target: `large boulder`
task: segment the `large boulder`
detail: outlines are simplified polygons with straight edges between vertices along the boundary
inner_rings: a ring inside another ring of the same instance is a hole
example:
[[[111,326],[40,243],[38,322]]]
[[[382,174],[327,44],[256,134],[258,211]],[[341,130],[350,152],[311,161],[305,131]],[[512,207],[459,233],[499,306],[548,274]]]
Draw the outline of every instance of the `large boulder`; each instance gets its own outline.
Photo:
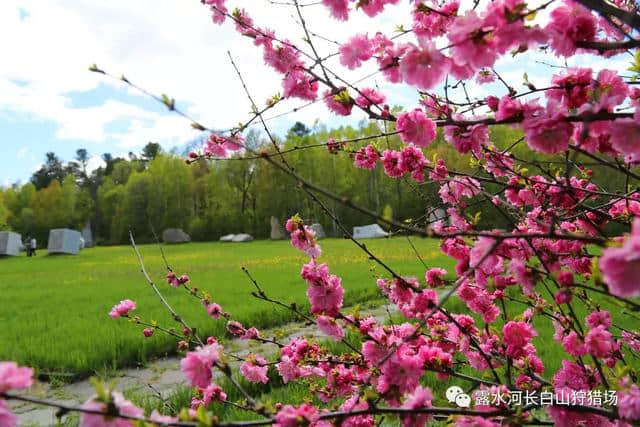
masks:
[[[275,217],[271,215],[270,222],[271,227],[270,238],[272,240],[279,240],[286,239],[286,234],[284,229],[282,225],[279,220]]]
[[[8,231],[2,231],[0,234],[0,255],[11,256],[19,256],[22,244],[22,243],[20,234]]]
[[[68,254],[77,255],[81,248],[81,234],[78,230],[64,229],[52,229],[49,233],[48,245],[47,250],[49,254]]]
[[[162,239],[164,243],[174,244],[175,243],[187,243],[191,241],[190,236],[181,229],[177,228],[170,228],[163,231],[162,235]]]
[[[311,224],[310,228],[315,232],[315,237],[317,240],[326,238],[326,234],[322,225],[323,224],[317,223],[313,223],[315,224]]]
[[[235,234],[226,234],[228,235],[221,236],[219,240],[219,241],[224,242],[232,242],[234,237],[235,237]]]
[[[254,240],[253,236],[249,235],[250,234],[240,233],[242,234],[237,234],[233,236],[232,242],[249,242]]]
[[[358,227],[353,227],[353,237],[357,239],[376,238],[386,237],[390,234],[385,231],[377,224],[372,224]]]

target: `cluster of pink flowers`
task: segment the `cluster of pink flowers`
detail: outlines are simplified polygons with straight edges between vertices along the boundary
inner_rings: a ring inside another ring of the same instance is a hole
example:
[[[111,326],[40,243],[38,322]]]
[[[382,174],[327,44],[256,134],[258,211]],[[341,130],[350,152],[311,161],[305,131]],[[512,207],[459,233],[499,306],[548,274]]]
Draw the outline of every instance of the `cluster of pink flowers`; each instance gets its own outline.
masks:
[[[273,361],[253,352],[243,357],[238,371],[249,382],[267,384],[271,364],[285,384],[302,378],[310,383],[310,394],[342,412],[361,412],[340,417],[341,426],[373,427],[379,419],[366,411],[381,402],[398,411],[402,426],[424,426],[434,419],[423,410],[433,407],[434,396],[424,379],[444,380],[460,373],[455,369],[464,362],[480,373],[475,396],[482,392],[549,391],[555,395],[613,387],[620,393],[617,408],[608,413],[615,423],[601,413],[558,405],[547,408],[548,415],[558,426],[626,426],[640,419],[640,393],[626,355],[640,352],[640,333],[617,326],[614,314],[586,297],[592,291],[614,297],[620,304],[638,306],[631,298],[640,296],[640,192],[628,189],[615,193],[593,177],[599,171],[576,163],[572,151],[635,179],[631,166],[640,163],[640,91],[613,69],[567,68],[550,77],[551,85],[541,89],[524,77],[527,93],[504,81],[499,73],[500,58],[543,46],[560,58],[585,53],[611,57],[625,51],[625,32],[634,37],[637,32],[618,15],[609,20],[573,0],[565,0],[541,6],[550,10],[544,27],[535,22],[539,11],[522,0],[496,0],[470,8],[458,0],[411,0],[411,39],[361,32],[348,37],[335,54],[340,65],[353,71],[372,61],[387,82],[408,84],[419,90],[419,105],[395,113],[382,90],[348,83],[312,55],[270,29],[257,26],[244,8],[229,13],[225,0],[205,0],[217,25],[230,19],[238,32],[261,49],[264,62],[282,78],[282,97],[323,102],[334,115],[347,116],[361,109],[371,119],[395,123],[395,130],[379,135],[396,139],[384,146],[376,140],[349,153],[356,168],[375,170],[379,162],[388,178],[411,177],[418,185],[436,183],[435,208],[444,212],[425,230],[442,238],[440,250],[455,262],[452,280],[445,269],[428,265],[418,276],[402,276],[383,263],[387,272],[375,278],[378,290],[405,320],[387,323],[344,310],[345,290],[340,276],[331,273],[329,265],[320,262],[321,250],[314,231],[296,214],[285,223],[293,245],[309,258],[301,267],[310,314],[304,314],[323,334],[351,347],[354,352],[334,354],[319,342],[299,336],[281,344]],[[214,368],[230,375],[221,344],[213,337],[191,351],[186,337],[200,340],[186,325],[178,349],[186,352],[179,366],[197,392],[186,415],[195,419],[212,401],[227,402],[227,393],[212,381]],[[272,414],[275,427],[331,426],[326,412],[308,403],[296,405],[276,403]],[[507,418],[486,415],[491,409],[514,410],[509,422],[527,424],[533,420],[531,412],[516,412],[506,401],[494,405],[480,404],[452,420],[455,427],[500,426]],[[400,0],[321,0],[331,16],[344,22],[352,12],[374,17]],[[551,382],[544,378],[545,368],[536,346],[544,329],[534,327],[540,321],[550,321],[555,329],[553,346],[566,353]],[[241,133],[210,133],[202,150],[189,156],[223,158],[246,148]],[[271,342],[257,330],[234,319],[207,296],[201,300],[211,319],[225,318],[227,333],[233,338]],[[117,392],[89,399],[82,408],[142,418],[145,412]],[[436,141],[440,125],[444,141],[469,160],[476,173],[456,170],[442,159],[427,160],[423,151]],[[524,136],[512,145],[543,154],[542,159],[520,160],[517,153],[491,142],[490,125],[515,127]],[[0,365],[0,394],[31,386],[33,371],[3,361]],[[473,206],[483,203],[508,222],[508,230],[484,228]],[[130,421],[84,413],[81,422],[87,426],[132,426]],[[471,79],[489,89],[502,83],[501,92],[471,100],[463,81]],[[630,234],[610,240],[604,227],[613,222],[631,224]],[[137,304],[127,299],[112,307],[109,317],[128,317]],[[17,420],[0,398],[0,425],[14,426]],[[468,314],[454,313],[443,302],[451,296],[465,303]],[[343,153],[346,142],[330,138],[325,146],[331,155]],[[166,275],[167,284],[177,288],[189,282],[189,276]],[[628,2],[614,0],[606,7],[636,14]],[[451,93],[461,84],[467,102],[451,102]],[[582,323],[572,305],[581,301],[589,310]],[[166,330],[154,324],[141,331],[146,338]],[[168,424],[176,419],[153,412],[149,420]],[[445,83],[443,96],[428,92]],[[600,255],[590,248],[593,242],[604,247]],[[444,299],[439,288],[454,285]],[[353,344],[350,333],[358,334],[361,344]],[[510,386],[499,385],[506,372]],[[517,314],[512,303],[525,306]],[[529,162],[535,172],[522,167]]]
[[[179,277],[173,272],[169,272],[166,277],[167,283],[174,287],[178,287],[188,282],[189,282],[190,279],[188,275],[184,274]]]
[[[0,393],[9,392],[13,390],[25,389],[31,387],[33,380],[33,371],[31,368],[18,366],[15,362],[0,362]],[[10,410],[5,400],[0,397],[0,425],[7,427],[12,427],[17,426],[17,418]]]
[[[315,238],[315,231],[303,224],[302,220],[297,216],[288,219],[285,227],[291,238],[291,244],[295,247],[304,252],[309,256],[316,259],[321,253],[321,249]]]

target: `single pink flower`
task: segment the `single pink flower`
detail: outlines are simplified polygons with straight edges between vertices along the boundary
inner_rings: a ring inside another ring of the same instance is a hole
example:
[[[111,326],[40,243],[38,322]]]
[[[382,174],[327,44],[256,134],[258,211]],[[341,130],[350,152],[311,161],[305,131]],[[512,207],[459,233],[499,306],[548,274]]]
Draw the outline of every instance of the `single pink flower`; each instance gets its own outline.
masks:
[[[591,354],[597,357],[605,357],[610,356],[612,352],[619,348],[613,339],[611,334],[603,325],[599,325],[588,332],[584,340],[587,351]]]
[[[206,306],[206,307],[208,315],[215,319],[219,319],[222,313],[222,310],[219,304],[215,303],[212,303]]]
[[[194,351],[188,353],[181,361],[181,370],[185,376],[189,379],[192,385],[196,387],[206,388],[210,383],[212,376],[212,367],[219,359],[219,352],[222,347],[217,344],[211,344],[203,347],[199,347]]]
[[[449,69],[449,59],[442,54],[435,46],[432,42],[421,41],[420,46],[409,44],[405,54],[400,61],[400,72],[404,81],[421,89],[428,90],[440,83]]]
[[[403,113],[398,116],[396,124],[396,128],[403,142],[408,143],[413,143],[421,147],[426,147],[432,143],[436,137],[436,124],[430,119],[429,119],[423,111],[419,109],[415,109],[408,113]]]
[[[128,315],[130,311],[134,310],[136,308],[136,304],[133,300],[125,299],[118,304],[113,307],[109,313],[110,318],[116,318]]]

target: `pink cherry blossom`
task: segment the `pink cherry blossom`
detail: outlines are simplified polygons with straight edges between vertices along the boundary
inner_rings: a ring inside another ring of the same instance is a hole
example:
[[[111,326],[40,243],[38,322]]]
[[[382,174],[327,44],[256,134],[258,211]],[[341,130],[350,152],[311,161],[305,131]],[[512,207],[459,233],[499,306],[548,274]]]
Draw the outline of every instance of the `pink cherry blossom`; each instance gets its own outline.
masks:
[[[518,321],[509,321],[503,328],[504,343],[507,345],[506,354],[511,357],[517,358],[523,356],[525,353],[525,348],[532,338],[538,335],[537,333],[529,323]]]
[[[204,3],[211,6],[213,22],[217,24],[222,24],[224,21],[228,12],[228,11],[224,4],[226,0],[205,0]]]
[[[385,96],[377,90],[370,88],[365,88],[360,90],[360,94],[355,100],[356,105],[362,108],[366,108],[372,106],[370,105],[375,105],[379,106],[385,102]]]
[[[489,141],[488,127],[485,125],[478,124],[470,126],[444,126],[444,136],[446,141],[452,144],[457,151],[464,154],[470,151],[477,153],[480,151],[481,146],[486,145]]]
[[[379,153],[373,145],[370,144],[365,147],[358,150],[355,154],[355,166],[359,168],[368,169],[375,169],[377,162],[380,157]]]
[[[575,357],[583,356],[588,353],[583,341],[580,338],[575,331],[571,331],[562,341],[562,345],[564,350],[569,354]]]
[[[445,284],[444,280],[442,279],[447,273],[446,269],[438,268],[430,268],[425,274],[425,279],[428,285],[435,287],[439,287]]]
[[[481,69],[476,75],[476,82],[480,84],[485,84],[494,82],[496,78],[494,73],[489,69]]]
[[[524,130],[527,143],[531,149],[545,153],[552,154],[559,153],[567,150],[573,131],[573,125],[564,120],[564,113],[552,103],[548,103],[547,108],[537,107],[525,111],[525,119],[522,125]]]
[[[589,331],[585,337],[585,347],[589,353],[597,357],[606,357],[610,355],[612,351],[617,350],[617,345],[613,339],[611,334],[602,324]]]
[[[411,85],[417,86],[419,89],[428,90],[440,83],[442,79],[449,69],[449,59],[444,56],[435,46],[432,42],[421,42],[420,46],[409,44],[405,53],[400,62],[400,72],[404,81]]]
[[[339,20],[346,21],[348,18],[348,11],[349,13],[348,4],[348,0],[322,0],[322,2],[330,11],[333,17]]]
[[[385,150],[382,154],[382,160],[384,171],[386,175],[392,178],[399,178],[403,176],[404,172],[399,165],[401,156],[400,152],[392,150]]]
[[[433,398],[431,390],[428,388],[423,388],[422,386],[418,386],[406,399],[402,407],[408,409],[415,409],[431,407]],[[406,416],[402,417],[402,423],[403,427],[418,427],[425,426],[430,419],[431,418],[429,414],[415,414],[417,415]]]
[[[611,137],[611,144],[613,148],[627,157],[629,161],[637,163],[640,162],[640,122],[631,118],[627,118],[625,119],[619,119],[615,121],[615,125],[611,127],[610,133]]]
[[[346,43],[342,44],[339,49],[340,53],[340,63],[350,69],[354,69],[360,67],[364,61],[366,61],[373,56],[373,47],[372,40],[370,40],[366,34],[358,34],[349,39]]]
[[[212,303],[206,306],[207,310],[207,312],[212,318],[216,319],[220,318],[221,314],[222,314],[222,310],[219,304],[215,303]]]
[[[84,427],[134,427],[134,421],[128,419],[105,416],[87,413],[81,415],[80,425]],[[112,402],[119,414],[139,418],[144,416],[144,410],[136,406],[131,402],[125,399],[121,393],[117,392],[112,392]],[[82,408],[90,410],[107,412],[107,404],[93,399],[90,399],[82,405]]]
[[[347,116],[351,114],[351,111],[354,104],[354,100],[350,97],[346,89],[337,90],[328,90],[324,92],[323,97],[328,109],[338,115]]]
[[[451,49],[453,62],[459,66],[463,66],[467,65],[474,69],[478,69],[482,67],[491,67],[495,62],[497,55],[496,47],[493,40],[491,28],[486,28],[482,20],[475,11],[469,11],[463,16],[455,19],[451,25],[447,34],[450,44],[454,46]]]
[[[319,419],[319,415],[317,409],[306,403],[299,406],[285,405],[279,410],[275,417],[276,424],[274,424],[274,427],[298,427],[302,425],[311,425]]]
[[[317,324],[320,331],[338,341],[342,340],[344,336],[344,332],[341,326],[337,322],[336,320],[328,316],[317,316]]]
[[[0,362],[0,393],[10,391],[16,389],[24,389],[32,386],[33,380],[33,370],[28,367],[21,367],[14,362]]]
[[[502,121],[521,115],[523,111],[521,103],[517,100],[508,95],[506,95],[500,99],[496,113],[496,120]]]
[[[629,391],[619,392],[618,411],[621,417],[627,420],[640,420],[640,389],[636,384],[632,384]]]
[[[240,371],[245,378],[251,382],[258,382],[266,384],[268,381],[267,373],[268,367],[266,359],[258,354],[251,353],[246,356],[245,360],[240,367]]]
[[[605,310],[597,310],[599,311],[594,311],[587,316],[585,320],[587,324],[590,328],[595,328],[601,325],[606,329],[610,328],[612,324],[612,321],[610,312]]]
[[[599,267],[603,275],[605,283],[609,286],[609,290],[612,294],[623,297],[631,297],[640,295],[640,283],[637,278],[640,277],[640,218],[636,218],[634,221],[631,234],[621,247],[610,247],[604,250],[599,261]]]
[[[297,70],[293,70],[287,73],[283,81],[283,95],[285,98],[289,98],[293,97],[305,100],[313,101],[317,98],[318,82],[313,78],[304,72]]]
[[[128,315],[130,311],[134,310],[136,308],[136,304],[133,300],[125,299],[113,307],[109,313],[110,318],[116,318]]]
[[[595,16],[589,11],[577,3],[570,0],[566,0],[562,6],[553,9],[550,16],[551,20],[544,30],[550,34],[550,45],[554,52],[562,56],[572,56],[577,50],[576,41],[593,41],[595,37],[597,26]]]
[[[421,147],[426,147],[432,143],[436,136],[436,126],[434,122],[426,116],[422,110],[418,109],[414,109],[412,112],[400,114],[397,119],[396,128],[403,142],[408,143],[413,143]]]
[[[419,182],[424,181],[424,170],[428,163],[421,149],[411,144],[402,149],[397,167],[405,173],[410,173],[415,180]]]
[[[189,380],[193,386],[197,387],[206,388],[210,383],[212,376],[212,370],[213,364],[219,360],[219,352],[221,348],[218,344],[211,344],[203,347],[199,347],[194,351],[190,352],[182,359],[180,364],[182,372]]]
[[[10,410],[5,400],[0,399],[0,426],[7,427],[13,427],[17,425],[18,418]]]

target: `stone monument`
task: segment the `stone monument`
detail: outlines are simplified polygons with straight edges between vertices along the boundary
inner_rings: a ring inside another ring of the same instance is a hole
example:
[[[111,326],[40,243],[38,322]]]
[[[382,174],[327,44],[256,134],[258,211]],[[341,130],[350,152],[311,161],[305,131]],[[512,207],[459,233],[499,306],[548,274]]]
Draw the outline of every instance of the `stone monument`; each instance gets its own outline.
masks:
[[[93,235],[91,227],[91,222],[89,221],[88,220],[81,232],[82,236],[84,240],[84,247],[87,248],[92,247],[95,245],[93,237]]]
[[[279,220],[275,217],[271,215],[270,222],[271,227],[270,238],[272,240],[281,240],[286,238],[286,234],[282,225]]]
[[[82,236],[79,231],[68,229],[52,229],[49,233],[48,245],[47,250],[49,254],[70,254],[77,255],[81,248],[81,240]]]
[[[0,255],[13,256],[18,256],[20,253],[20,249],[22,245],[21,235],[17,233],[8,231],[2,231],[0,234]]]

